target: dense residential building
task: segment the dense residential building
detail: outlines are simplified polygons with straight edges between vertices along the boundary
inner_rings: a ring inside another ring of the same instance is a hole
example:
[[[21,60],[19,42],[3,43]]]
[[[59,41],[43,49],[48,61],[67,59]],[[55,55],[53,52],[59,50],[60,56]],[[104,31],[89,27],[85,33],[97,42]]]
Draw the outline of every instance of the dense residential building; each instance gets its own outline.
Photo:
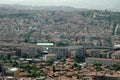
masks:
[[[76,54],[76,56],[78,56],[80,60],[85,60],[86,54],[86,52],[84,48],[79,48],[75,50]]]
[[[107,59],[103,58],[86,58],[86,63],[89,64],[100,63],[104,66],[111,66],[117,64],[115,65],[119,65],[120,64],[120,60]]]
[[[60,59],[64,57],[67,57],[68,55],[68,49],[64,47],[49,47],[48,49],[48,53],[51,53],[56,55],[58,59]]]
[[[57,60],[57,58],[56,54],[48,54],[44,55],[43,59],[47,61],[53,61]]]
[[[116,51],[111,55],[112,59],[116,60],[120,60],[120,51]]]
[[[76,9],[69,7],[57,7],[57,9],[53,7],[47,7],[51,9],[41,9],[41,7],[35,7],[31,6],[26,7],[24,6],[20,7],[16,5],[17,6],[3,6],[2,8],[0,4],[0,80],[97,80],[97,78],[101,80],[106,80],[112,77],[112,79],[117,80],[115,79],[120,79],[120,50],[119,52],[120,47],[119,43],[120,43],[120,14],[119,12],[113,12],[105,10],[106,11],[98,10]]]

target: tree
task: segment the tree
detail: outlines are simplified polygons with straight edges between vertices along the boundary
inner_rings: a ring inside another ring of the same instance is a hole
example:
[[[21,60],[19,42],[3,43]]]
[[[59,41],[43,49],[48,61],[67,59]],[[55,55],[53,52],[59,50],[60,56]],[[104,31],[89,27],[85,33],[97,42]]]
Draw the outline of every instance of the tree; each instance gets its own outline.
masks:
[[[81,70],[81,66],[79,65],[78,64],[78,69]]]
[[[7,54],[6,58],[9,59],[11,59],[11,54]]]
[[[60,61],[63,62],[64,65],[66,62],[65,58],[64,58]]]
[[[50,66],[53,64],[53,61],[46,61],[46,63],[49,67]]]
[[[13,67],[15,67],[19,64],[15,61],[13,61],[12,64]]]
[[[102,64],[100,63],[94,63],[93,65],[95,66],[96,70],[97,71],[101,71],[103,69],[101,68]]]
[[[0,64],[0,73],[2,70],[2,64]]]
[[[75,63],[74,63],[72,67],[73,68],[77,68],[79,71],[81,68],[81,66],[79,64]]]
[[[102,68],[100,66],[96,66],[96,71],[99,72],[97,71],[102,71]]]
[[[35,71],[37,71],[37,67],[34,65],[33,64],[32,69]]]
[[[23,58],[32,58],[32,56],[28,53],[22,53],[21,56]]]
[[[57,41],[56,46],[69,46],[69,43],[62,42],[58,42]]]
[[[56,70],[54,64],[53,67],[53,72],[57,71]]]
[[[102,66],[102,64],[100,63],[95,63],[92,65],[97,66]]]
[[[115,71],[119,71],[120,69],[120,65],[113,65],[112,67]]]
[[[77,79],[81,79],[83,76],[79,74],[76,74]]]
[[[76,63],[75,62],[73,66],[75,67],[78,67],[78,64]]]
[[[30,41],[27,39],[25,39],[24,42],[27,43]]]

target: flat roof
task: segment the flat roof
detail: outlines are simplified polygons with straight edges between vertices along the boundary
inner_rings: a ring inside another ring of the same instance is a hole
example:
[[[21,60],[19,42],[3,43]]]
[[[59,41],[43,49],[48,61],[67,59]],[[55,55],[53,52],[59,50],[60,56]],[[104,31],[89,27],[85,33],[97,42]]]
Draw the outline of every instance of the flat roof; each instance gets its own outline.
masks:
[[[90,58],[86,58],[86,60],[95,60],[108,61],[115,61],[120,62],[120,60],[114,59],[101,58],[96,58],[88,57]]]
[[[13,72],[18,70],[18,68],[12,68],[8,70],[12,71],[13,71]]]
[[[120,48],[120,44],[116,44],[118,45],[114,45],[114,48]]]
[[[55,44],[53,43],[37,43],[38,46],[53,46]]]

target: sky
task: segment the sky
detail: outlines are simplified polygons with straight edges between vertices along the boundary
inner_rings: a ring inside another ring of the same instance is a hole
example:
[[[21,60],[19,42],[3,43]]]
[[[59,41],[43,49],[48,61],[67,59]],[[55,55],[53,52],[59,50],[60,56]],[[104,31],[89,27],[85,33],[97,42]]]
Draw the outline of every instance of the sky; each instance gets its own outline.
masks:
[[[16,4],[25,5],[40,6],[69,6],[79,8],[96,9],[100,9],[105,10],[105,9],[115,11],[120,11],[120,0],[0,0],[0,4]]]

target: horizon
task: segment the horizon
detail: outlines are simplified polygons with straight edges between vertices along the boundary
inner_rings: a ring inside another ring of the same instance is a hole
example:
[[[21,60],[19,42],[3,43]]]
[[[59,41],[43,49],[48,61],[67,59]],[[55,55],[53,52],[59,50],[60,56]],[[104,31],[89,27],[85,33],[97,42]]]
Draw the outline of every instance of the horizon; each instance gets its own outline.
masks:
[[[45,1],[39,0],[40,1],[36,0],[25,0],[27,1],[21,0],[3,0],[5,1],[0,0],[0,4],[16,5],[31,6],[49,6],[47,7],[52,6],[66,6],[76,8],[90,9],[101,10],[108,10],[120,12],[120,4],[119,6],[120,0],[109,0],[111,1],[105,0],[104,1],[98,0],[83,0],[85,1],[81,0],[73,0],[75,1],[69,0],[64,1],[66,0],[58,0],[60,1],[56,0],[43,0]]]

